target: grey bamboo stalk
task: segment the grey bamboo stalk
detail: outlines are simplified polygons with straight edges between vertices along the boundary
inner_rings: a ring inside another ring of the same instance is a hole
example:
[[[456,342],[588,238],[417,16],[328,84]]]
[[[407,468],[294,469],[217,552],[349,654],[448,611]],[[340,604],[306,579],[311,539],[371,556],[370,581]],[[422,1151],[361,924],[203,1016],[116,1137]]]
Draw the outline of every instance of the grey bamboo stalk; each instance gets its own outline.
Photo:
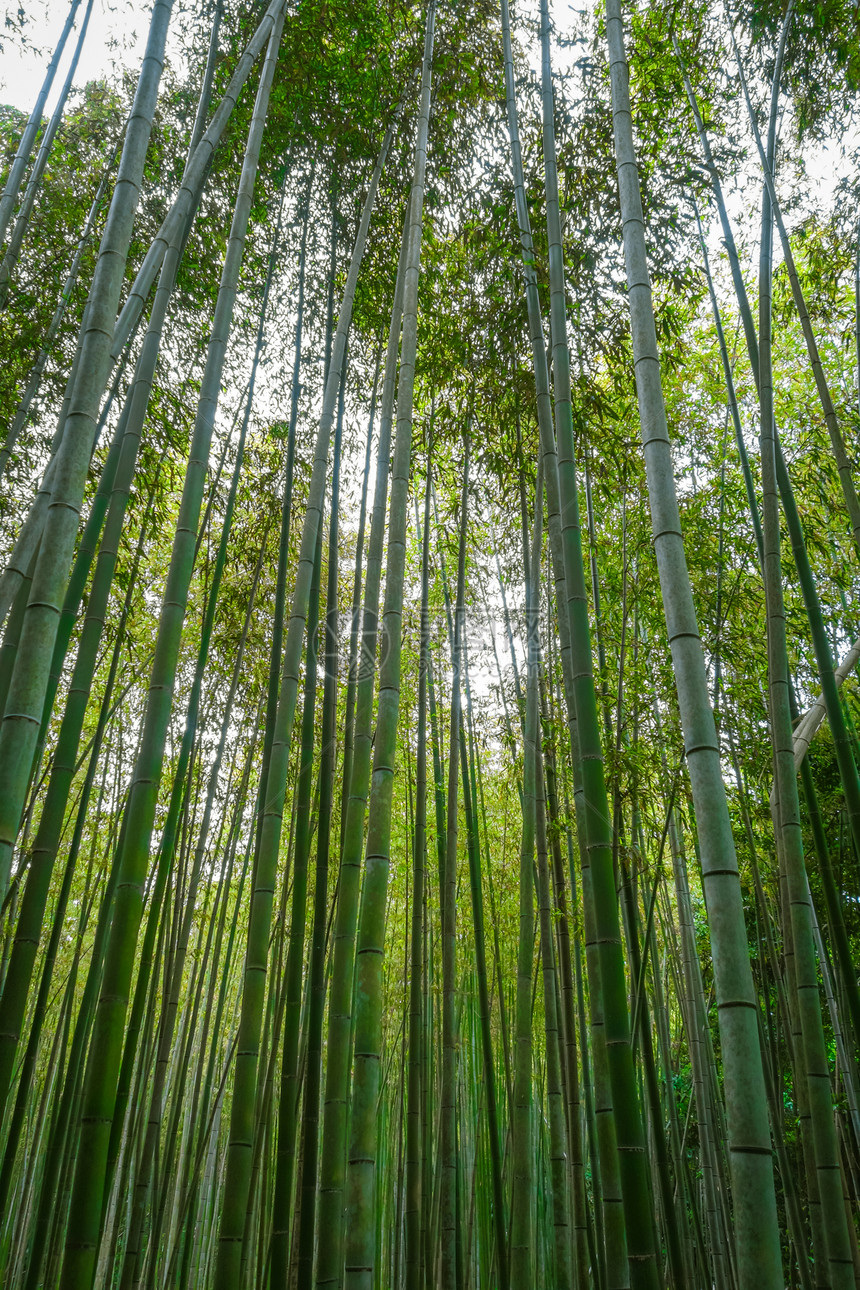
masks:
[[[303,524],[298,567],[284,653],[279,700],[267,783],[261,806],[262,816],[249,918],[224,1191],[231,1201],[221,1214],[214,1280],[217,1290],[231,1290],[237,1284],[250,1179],[260,1034],[266,983],[269,934],[303,640],[317,538],[327,481],[329,447],[354,296],[379,180],[399,115],[399,107],[385,136],[367,191],[343,296],[315,447],[307,506]]]
[[[411,466],[419,277],[436,0],[429,0],[426,21],[407,251],[404,269],[403,328],[390,499],[388,545],[377,716],[363,886],[356,945],[354,1069],[351,1110],[347,1211],[350,1215],[344,1285],[350,1290],[373,1286],[375,1256],[373,1205],[377,1155],[376,1108],[379,1087],[383,998],[382,975],[387,886],[390,857],[391,812],[400,697],[401,629],[409,480]]]
[[[33,108],[20,140],[0,198],[0,243],[4,240],[14,210],[14,206],[35,141],[37,133],[41,125],[44,108],[81,0],[72,0],[68,14]]]
[[[8,297],[11,276],[17,264],[34,205],[55,137],[61,123],[66,103],[77,69],[85,40],[93,6],[93,0],[87,0],[87,5],[78,38],[68,70],[50,121],[40,142],[39,148],[15,222],[9,243],[0,265],[0,309],[4,306]]]
[[[705,1196],[705,1210],[716,1290],[727,1290],[731,1283],[724,1244],[717,1198],[718,1182],[715,1159],[714,1127],[708,1073],[709,1050],[705,1040],[708,1033],[708,1021],[700,963],[698,958],[686,860],[674,805],[669,811],[669,839],[678,914],[678,922],[684,990],[681,1001],[684,1012],[688,1049],[693,1077],[700,1145],[700,1158]],[[658,733],[661,728],[659,709],[655,692],[653,699],[653,710]],[[664,754],[662,760],[664,778],[669,779]]]
[[[87,305],[81,334],[79,368],[71,408],[55,464],[54,479],[28,606],[0,733],[0,897],[5,891],[37,736],[57,625],[74,544],[101,396],[108,372],[110,344],[160,80],[172,0],[155,0],[149,35],[117,179]]]
[[[811,743],[826,716],[826,703],[822,695],[815,702],[804,714],[793,733],[793,743],[795,766],[798,770],[806,755]],[[835,684],[839,688],[848,677],[852,675],[860,659],[860,637],[850,648],[834,673]]]
[[[656,556],[685,741],[686,755],[698,825],[703,879],[706,886],[724,1068],[729,1148],[732,1171],[740,1290],[775,1290],[783,1283],[765,1085],[756,1022],[756,999],[750,966],[737,862],[720,763],[720,755],[682,538],[662,388],[631,114],[620,0],[607,0],[607,26],[615,144],[638,400]]]

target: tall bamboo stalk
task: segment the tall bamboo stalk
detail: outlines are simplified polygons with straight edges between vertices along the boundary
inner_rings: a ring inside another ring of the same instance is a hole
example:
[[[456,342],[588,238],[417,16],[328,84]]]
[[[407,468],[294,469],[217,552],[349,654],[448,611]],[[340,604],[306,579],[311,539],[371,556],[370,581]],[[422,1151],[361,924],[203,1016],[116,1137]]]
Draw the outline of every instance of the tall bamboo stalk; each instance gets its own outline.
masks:
[[[260,1033],[265,994],[269,934],[301,656],[317,540],[326,486],[329,446],[354,295],[379,180],[399,113],[389,126],[369,184],[338,317],[337,329],[316,442],[291,612],[284,651],[279,699],[265,793],[261,802],[262,820],[257,848],[248,930],[230,1131],[215,1277],[217,1290],[225,1290],[235,1284],[241,1262],[242,1240],[250,1185],[255,1091],[257,1086]]]
[[[391,809],[400,700],[401,627],[409,483],[412,449],[419,276],[436,0],[430,0],[427,12],[422,63],[420,98],[403,292],[403,331],[398,386],[395,445],[393,458],[377,716],[363,884],[356,942],[354,1069],[351,1103],[347,1211],[349,1216],[344,1283],[348,1290],[373,1286],[373,1201],[377,1157],[376,1108],[380,1079],[382,1005],[382,971],[387,887],[390,858]]]
[[[782,1276],[764,1076],[755,1020],[755,994],[749,961],[737,863],[720,764],[720,756],[686,562],[662,390],[633,133],[623,29],[619,0],[607,0],[607,25],[615,143],[638,399],[655,548],[698,828],[703,879],[706,886],[724,1068],[729,1149],[732,1171],[740,1287],[778,1287]]]

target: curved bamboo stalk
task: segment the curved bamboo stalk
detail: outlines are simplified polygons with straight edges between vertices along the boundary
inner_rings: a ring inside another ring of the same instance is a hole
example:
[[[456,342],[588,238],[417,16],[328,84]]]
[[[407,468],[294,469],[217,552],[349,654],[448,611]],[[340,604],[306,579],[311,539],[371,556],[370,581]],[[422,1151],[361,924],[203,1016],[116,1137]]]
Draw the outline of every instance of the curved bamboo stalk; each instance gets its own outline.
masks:
[[[800,719],[794,730],[793,745],[795,768],[799,769],[817,732],[825,718],[827,711],[824,695],[822,693]],[[841,687],[844,682],[855,670],[860,660],[860,637],[846,653],[842,661],[834,671],[834,680],[837,688]]]

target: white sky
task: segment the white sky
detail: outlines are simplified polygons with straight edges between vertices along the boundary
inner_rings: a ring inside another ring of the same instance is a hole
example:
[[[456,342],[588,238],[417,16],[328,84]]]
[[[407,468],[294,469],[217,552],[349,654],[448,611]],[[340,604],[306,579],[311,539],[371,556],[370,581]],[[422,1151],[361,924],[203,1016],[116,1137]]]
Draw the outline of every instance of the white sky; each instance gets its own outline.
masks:
[[[70,8],[70,0],[20,0],[28,16],[24,31],[29,47],[22,49],[17,38],[3,37],[0,55],[0,102],[14,106],[26,112],[31,110]],[[148,26],[149,6],[139,0],[94,0],[93,10],[74,83],[78,88],[111,72],[115,63],[133,66],[142,60]],[[52,108],[63,82],[86,6],[86,0],[81,0],[75,30],[70,36],[48,100],[47,112]]]

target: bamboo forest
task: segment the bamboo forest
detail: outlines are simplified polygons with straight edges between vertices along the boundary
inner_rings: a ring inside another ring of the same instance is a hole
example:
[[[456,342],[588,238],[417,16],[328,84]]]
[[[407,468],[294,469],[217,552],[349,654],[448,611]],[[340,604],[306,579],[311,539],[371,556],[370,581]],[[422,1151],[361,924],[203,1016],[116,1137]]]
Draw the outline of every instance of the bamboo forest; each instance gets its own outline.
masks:
[[[11,1290],[858,1290],[860,1265],[860,9],[848,0],[177,0],[8,0],[0,34],[0,1285]]]

